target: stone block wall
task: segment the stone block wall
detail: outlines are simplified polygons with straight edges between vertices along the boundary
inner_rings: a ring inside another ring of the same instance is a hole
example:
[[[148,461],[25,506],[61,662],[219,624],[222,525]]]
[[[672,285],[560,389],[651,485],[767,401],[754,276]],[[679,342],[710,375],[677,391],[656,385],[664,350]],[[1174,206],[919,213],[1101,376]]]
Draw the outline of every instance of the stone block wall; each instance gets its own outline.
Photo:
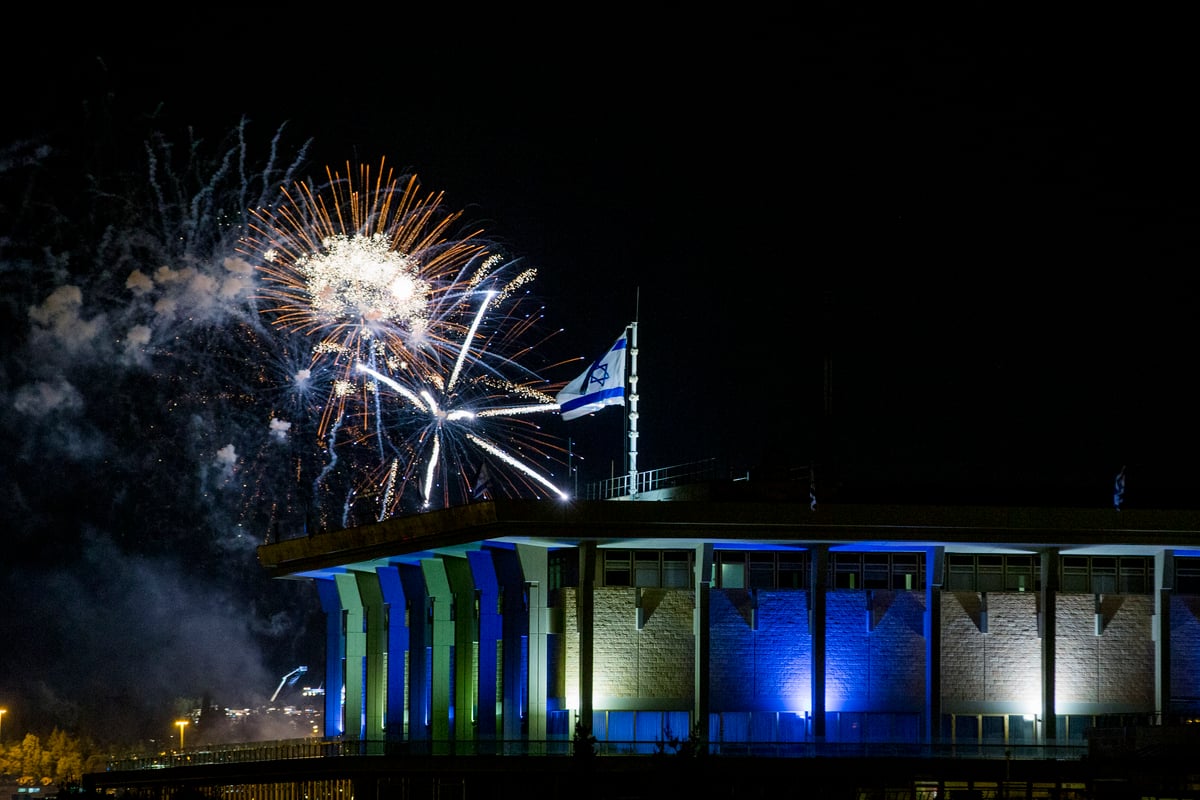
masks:
[[[811,634],[808,623],[808,593],[804,590],[713,589],[710,593],[710,708],[714,711],[805,711],[811,707]],[[826,706],[828,711],[921,712],[925,701],[924,591],[835,590],[826,595]],[[630,587],[598,587],[595,591],[593,691],[597,709],[608,703],[621,708],[679,707],[692,702],[694,681],[693,594],[690,590],[642,589],[643,629],[637,631],[636,590]],[[943,592],[941,608],[941,688],[946,711],[1008,706],[1033,711],[1040,706],[1041,643],[1036,592],[988,592],[986,611],[979,592]],[[1060,713],[1101,713],[1105,708],[1154,710],[1154,647],[1151,630],[1154,599],[1151,595],[1113,595],[1101,601],[1102,634],[1095,634],[1096,603],[1093,595],[1060,594],[1057,600],[1056,690]],[[567,706],[578,707],[579,648],[574,588],[562,592],[565,625],[560,666]],[[1174,597],[1172,640],[1174,650],[1200,650],[1200,600]],[[1172,661],[1176,693],[1200,695],[1200,683],[1178,657]]]
[[[761,590],[757,592],[757,612],[752,612],[756,597],[744,589],[715,589],[710,592],[710,641],[709,645],[710,707],[715,710],[747,710],[797,711],[810,705],[811,694],[811,638],[808,622],[807,592],[802,590]],[[756,619],[757,630],[751,627]]]
[[[1151,631],[1154,597],[1147,595],[1112,595],[1101,598],[1101,634],[1096,636],[1096,602],[1093,594],[1060,593],[1056,599],[1055,700],[1059,713],[1098,713],[1104,709],[1152,711],[1154,707],[1155,651]],[[978,592],[945,592],[942,604],[942,700],[953,705],[976,703],[1011,703],[1032,712],[1040,707],[1042,644],[1038,622],[1038,594],[1030,592],[988,592],[986,613]]]
[[[1192,708],[1200,704],[1200,595],[1176,595],[1172,594],[1170,603],[1169,640],[1171,655],[1170,665],[1171,681],[1171,697],[1183,700]]]
[[[979,592],[944,592],[942,596],[941,634],[941,681],[943,702],[952,704],[991,703],[1010,703],[1032,713],[1039,708],[1041,692],[1041,641],[1038,628],[1038,597],[1032,592],[987,592],[987,609],[983,609],[982,596]]]
[[[826,672],[826,708],[830,711],[919,711],[923,708],[925,688],[924,594],[917,591],[839,590],[827,593]]]
[[[670,708],[694,702],[694,637],[693,633],[694,595],[690,589],[641,589],[643,628],[637,629],[637,590],[630,587],[597,587],[594,594],[593,651],[593,696],[596,709],[614,705],[625,708]],[[579,671],[579,632],[575,621],[577,596],[574,589],[563,590],[565,649],[565,673],[567,704],[574,704]]]
[[[1056,653],[1056,703],[1061,713],[1075,707],[1088,708],[1087,704],[1099,704],[1113,708],[1126,706],[1149,711],[1154,709],[1155,663],[1155,648],[1152,636],[1154,597],[1147,595],[1102,595],[1099,603],[1100,633],[1096,632],[1097,603],[1094,595],[1060,594],[1057,600]]]

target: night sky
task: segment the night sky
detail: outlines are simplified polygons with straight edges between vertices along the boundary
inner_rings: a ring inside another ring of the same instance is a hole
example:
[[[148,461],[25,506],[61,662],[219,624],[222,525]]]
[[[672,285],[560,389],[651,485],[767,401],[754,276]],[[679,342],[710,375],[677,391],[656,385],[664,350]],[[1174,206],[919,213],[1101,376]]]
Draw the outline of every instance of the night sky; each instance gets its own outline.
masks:
[[[145,175],[148,140],[213,147],[245,120],[251,161],[276,146],[304,175],[380,159],[419,178],[534,268],[555,357],[596,358],[630,320],[639,320],[639,467],[646,470],[715,457],[735,475],[808,464],[845,501],[1027,503],[1111,508],[1114,476],[1127,467],[1125,508],[1195,507],[1197,430],[1191,386],[1197,328],[1191,273],[1197,249],[1195,59],[1163,37],[1120,46],[1077,27],[1032,26],[981,12],[958,25],[855,15],[810,21],[779,12],[749,21],[597,19],[577,30],[506,36],[487,25],[411,25],[389,38],[368,17],[339,32],[254,11],[237,21],[194,19],[183,34],[64,43],[45,64],[6,54],[0,255],[5,343],[0,384],[8,504],[1,519],[11,547],[0,562],[0,706],[8,705],[3,731],[110,720],[112,729],[137,729],[166,703],[207,692],[230,706],[271,694],[280,675],[321,658],[316,599],[307,586],[263,585],[254,560],[255,533],[192,523],[205,477],[152,408],[171,401],[164,386],[104,371],[94,354],[48,345],[47,300],[62,286],[82,286],[79,322],[116,322],[122,278],[138,248],[115,247],[103,219],[127,198],[94,193],[106,175]],[[623,414],[612,409],[555,427],[574,444],[583,481],[623,473]],[[83,383],[67,413],[51,413],[50,388]],[[565,383],[582,369],[569,364],[544,377]],[[201,354],[205,343],[179,339],[179,349]],[[109,379],[122,397],[102,396]]]

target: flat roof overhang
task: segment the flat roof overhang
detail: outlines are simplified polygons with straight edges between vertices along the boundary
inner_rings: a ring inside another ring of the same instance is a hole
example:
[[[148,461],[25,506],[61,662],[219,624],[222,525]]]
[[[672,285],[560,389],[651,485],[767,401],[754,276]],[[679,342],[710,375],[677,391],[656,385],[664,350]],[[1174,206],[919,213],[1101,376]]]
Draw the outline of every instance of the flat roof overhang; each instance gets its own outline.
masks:
[[[1165,549],[1200,552],[1200,511],[1163,511],[1096,509],[826,505],[813,509],[802,503],[756,502],[575,500],[495,500],[384,520],[378,523],[299,537],[258,546],[258,560],[270,577],[305,579],[399,563],[414,563],[437,554],[455,554],[490,546],[572,547],[590,541],[601,547],[676,547],[710,543],[720,547],[803,546],[819,543],[837,546],[875,546],[891,549],[944,546],[950,551],[1033,552],[1057,547],[1060,551],[1149,554]]]

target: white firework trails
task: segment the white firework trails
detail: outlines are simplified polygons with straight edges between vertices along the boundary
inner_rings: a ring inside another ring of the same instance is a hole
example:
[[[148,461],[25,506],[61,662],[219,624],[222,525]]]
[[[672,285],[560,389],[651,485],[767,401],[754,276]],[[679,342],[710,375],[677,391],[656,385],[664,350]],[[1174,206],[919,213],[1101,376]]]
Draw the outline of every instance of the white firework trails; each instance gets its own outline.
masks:
[[[283,191],[280,204],[252,210],[253,220],[237,249],[261,271],[260,307],[280,336],[308,342],[310,355],[305,374],[325,385],[313,393],[316,445],[326,458],[314,480],[315,497],[341,494],[338,520],[327,503],[318,524],[348,525],[364,519],[463,503],[482,496],[565,496],[552,479],[566,455],[560,442],[537,423],[537,415],[558,411],[548,383],[521,362],[533,349],[527,339],[542,317],[540,307],[530,314],[525,286],[536,274],[492,251],[479,230],[460,235],[455,229],[462,213],[445,211],[441,194],[423,193],[416,176],[399,177],[381,161],[377,171],[347,164],[345,176],[327,168],[323,186],[297,182]]]

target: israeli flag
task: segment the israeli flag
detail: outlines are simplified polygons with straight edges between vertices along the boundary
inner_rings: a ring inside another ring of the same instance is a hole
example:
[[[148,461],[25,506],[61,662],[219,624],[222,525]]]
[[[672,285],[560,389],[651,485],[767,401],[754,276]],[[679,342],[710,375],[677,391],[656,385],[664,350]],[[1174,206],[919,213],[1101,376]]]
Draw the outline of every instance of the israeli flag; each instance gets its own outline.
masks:
[[[625,404],[625,367],[627,347],[626,331],[621,335],[607,352],[593,363],[580,375],[564,387],[556,396],[563,420],[567,421],[596,412],[607,406]]]

